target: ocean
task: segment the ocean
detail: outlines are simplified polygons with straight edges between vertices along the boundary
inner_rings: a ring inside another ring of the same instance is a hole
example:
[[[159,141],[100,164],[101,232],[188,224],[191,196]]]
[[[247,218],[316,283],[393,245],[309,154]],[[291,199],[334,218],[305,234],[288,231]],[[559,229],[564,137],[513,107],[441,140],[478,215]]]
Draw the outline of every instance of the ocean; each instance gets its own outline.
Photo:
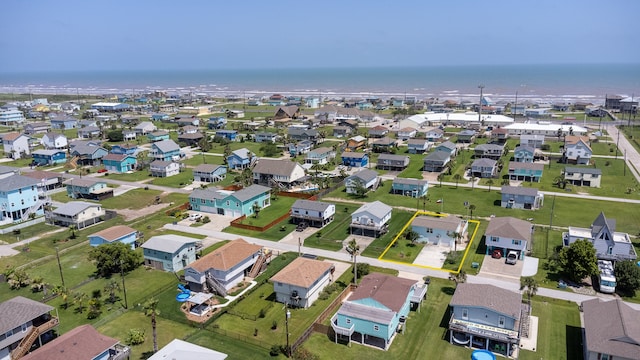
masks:
[[[494,100],[514,100],[517,92],[518,100],[579,101],[601,103],[607,94],[640,95],[640,64],[624,64],[569,65],[458,66],[359,68],[288,69],[206,70],[56,72],[26,73],[0,73],[0,93],[62,94],[111,94],[115,93],[138,94],[156,90],[163,90],[172,93],[201,93],[220,96],[231,95],[242,96],[265,95],[276,93],[306,96],[310,95],[366,97],[416,96],[420,98],[430,97],[459,100],[474,99],[479,96],[479,85],[484,85],[483,93]]]

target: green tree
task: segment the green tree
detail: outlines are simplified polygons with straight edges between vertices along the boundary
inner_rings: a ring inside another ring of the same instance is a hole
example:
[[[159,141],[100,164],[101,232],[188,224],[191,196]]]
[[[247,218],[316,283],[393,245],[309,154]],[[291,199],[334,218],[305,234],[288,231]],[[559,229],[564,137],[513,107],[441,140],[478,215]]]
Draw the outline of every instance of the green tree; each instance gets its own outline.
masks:
[[[260,151],[267,157],[275,157],[280,155],[281,153],[280,149],[278,147],[275,143],[270,142],[266,142],[260,147]]]
[[[206,137],[203,137],[203,138],[199,140],[198,145],[201,151],[203,152],[207,152],[211,150],[212,146],[211,144]]]
[[[409,227],[406,231],[405,229],[404,237],[412,243],[410,244],[415,244],[415,243],[419,237],[419,234],[415,231],[410,228]]]
[[[459,180],[463,179],[461,178],[463,177],[459,174],[454,174],[453,177],[453,179],[456,183],[456,190],[458,187]]]
[[[77,310],[81,313],[83,312],[84,308],[85,301],[87,301],[89,297],[86,293],[82,292],[78,292],[73,294],[73,300],[74,304],[78,306]]]
[[[626,260],[616,262],[614,273],[616,278],[616,290],[622,294],[628,296],[633,297],[638,289],[640,289],[640,268],[634,261]]]
[[[143,310],[144,308],[145,315],[151,317],[152,330],[153,344],[153,351],[154,353],[158,351],[157,337],[156,320],[156,316],[160,315],[160,311],[157,309],[159,300],[151,297],[143,306]]]
[[[486,185],[487,184],[489,188],[488,189],[489,192],[491,192],[491,186],[494,185],[494,180],[490,178],[486,181]]]
[[[510,185],[510,181],[507,177],[506,179],[503,179],[501,183],[501,185],[509,186]]]
[[[531,306],[531,297],[535,295],[537,292],[538,288],[538,284],[535,278],[530,276],[528,277],[521,277],[520,282],[520,290],[524,289],[527,296],[529,305]]]
[[[451,273],[449,276],[449,280],[454,281],[456,288],[459,283],[465,283],[467,279],[467,275],[465,271],[463,270],[458,271],[460,272]]]
[[[53,293],[61,298],[63,302],[62,306],[65,310],[68,306],[68,301],[70,293],[68,289],[68,288],[65,287],[61,285],[57,286],[53,289]]]
[[[476,209],[476,205],[472,204],[470,204],[469,207],[470,214],[470,218],[473,219],[473,213]]]
[[[437,179],[439,182],[439,187],[442,187],[442,182],[444,178],[444,174],[443,173],[439,173],[441,174],[438,174]]]
[[[362,198],[366,197],[367,189],[363,181],[359,179],[354,179],[352,183],[353,185],[353,193],[356,197],[361,198]]]
[[[25,270],[21,269],[17,269],[12,271],[8,278],[8,282],[11,289],[19,289],[25,287],[30,284],[31,280]]]
[[[142,264],[143,260],[142,254],[132,250],[130,245],[119,242],[113,242],[115,243],[104,244],[91,249],[89,253],[89,260],[95,262],[97,269],[97,274],[103,277],[107,277],[114,273],[118,273],[121,271],[128,272],[133,270]]]
[[[124,140],[124,136],[122,130],[115,130],[107,132],[107,136],[108,140],[112,142],[119,142]]]
[[[475,175],[472,175],[470,179],[471,181],[471,186],[472,184],[471,190],[473,191],[475,184],[475,182],[477,178],[476,179]]]
[[[457,243],[461,241],[463,236],[464,235],[460,232],[455,232],[453,233],[454,243],[454,251],[457,251]]]
[[[598,268],[595,248],[593,246],[590,241],[583,239],[576,241],[569,246],[562,249],[559,255],[559,261],[564,271],[570,279],[576,282],[581,282],[585,277],[598,274]]]
[[[355,238],[352,238],[348,243],[346,247],[347,253],[348,251],[351,255],[353,260],[354,265],[354,284],[357,284],[357,256],[359,253],[360,248]]]
[[[113,304],[116,300],[116,293],[121,291],[121,289],[118,281],[112,279],[105,285],[104,290],[105,292],[109,294],[109,302]]]

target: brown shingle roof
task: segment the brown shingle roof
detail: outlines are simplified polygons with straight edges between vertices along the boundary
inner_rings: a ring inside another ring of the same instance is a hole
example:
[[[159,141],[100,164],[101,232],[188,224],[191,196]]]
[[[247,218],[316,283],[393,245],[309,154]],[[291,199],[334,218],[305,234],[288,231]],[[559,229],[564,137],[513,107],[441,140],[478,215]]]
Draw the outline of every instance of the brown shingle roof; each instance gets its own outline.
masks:
[[[496,217],[492,218],[485,232],[486,236],[496,236],[500,237],[530,241],[531,239],[531,223],[529,222],[511,217]]]
[[[273,282],[278,282],[298,286],[304,288],[308,288],[312,285],[330,269],[335,266],[328,262],[298,257],[283,269],[270,279]]]
[[[75,328],[33,352],[23,357],[22,360],[81,360],[92,359],[103,353],[103,352],[119,343],[116,339],[103,335],[90,325],[83,325]]]
[[[32,178],[38,179],[40,180],[45,179],[62,178],[62,175],[59,173],[47,171],[35,170],[34,171],[28,172],[22,172],[22,175]]]
[[[457,286],[454,294],[450,301],[450,305],[455,306],[469,306],[480,307],[492,310],[499,313],[504,314],[518,320],[520,319],[520,314],[522,298],[521,294],[491,285],[485,284],[480,284],[460,283]]]
[[[13,133],[8,133],[3,136],[2,135],[2,139],[8,141],[12,141],[16,139],[22,135],[21,133],[15,132],[11,132]]]
[[[121,237],[132,233],[138,231],[134,229],[125,225],[118,225],[103,230],[88,236],[98,236],[110,242],[116,240]]]
[[[379,273],[371,273],[363,278],[358,288],[354,291],[349,299],[350,301],[371,298],[398,313],[404,304],[411,289],[417,281]]]
[[[607,354],[611,355],[615,358],[640,359],[640,312],[632,309],[622,301],[618,299],[610,301],[602,301],[598,298],[582,302],[584,317],[584,321],[583,325],[585,330],[586,346],[588,351]]]
[[[236,265],[245,259],[261,250],[263,246],[251,244],[242,239],[236,239],[226,244],[203,257],[192,263],[189,267],[190,267],[202,273],[210,269],[222,270],[224,271],[229,269]]]

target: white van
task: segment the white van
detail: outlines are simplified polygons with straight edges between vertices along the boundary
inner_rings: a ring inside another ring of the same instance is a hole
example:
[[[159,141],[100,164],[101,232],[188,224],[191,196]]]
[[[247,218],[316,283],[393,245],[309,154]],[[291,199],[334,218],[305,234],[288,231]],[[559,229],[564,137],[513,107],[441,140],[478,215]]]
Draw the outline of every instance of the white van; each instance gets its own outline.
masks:
[[[195,221],[199,220],[202,216],[201,214],[197,213],[192,213],[190,214],[189,215],[189,220],[194,221]]]

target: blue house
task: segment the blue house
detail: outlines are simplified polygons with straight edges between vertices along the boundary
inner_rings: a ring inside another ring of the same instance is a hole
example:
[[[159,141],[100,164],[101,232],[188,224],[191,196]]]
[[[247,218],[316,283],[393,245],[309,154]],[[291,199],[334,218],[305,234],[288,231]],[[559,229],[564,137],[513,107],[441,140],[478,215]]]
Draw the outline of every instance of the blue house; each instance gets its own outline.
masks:
[[[154,121],[168,121],[170,118],[168,114],[164,113],[156,113],[151,115],[151,120]]]
[[[278,137],[278,134],[270,132],[261,132],[255,134],[255,142],[260,143],[266,142],[275,143]]]
[[[86,165],[95,166],[99,165],[101,159],[108,154],[107,150],[99,146],[87,145],[75,145],[71,150],[71,156],[76,158],[77,164],[82,165]]]
[[[544,165],[539,163],[517,162],[510,162],[508,170],[509,179],[511,180],[533,182],[539,182],[543,174]]]
[[[501,206],[505,208],[526,209],[532,210],[540,208],[543,204],[544,195],[535,188],[520,187],[506,186],[502,186],[501,191]]]
[[[131,155],[121,154],[108,154],[102,158],[102,162],[106,170],[115,172],[122,173],[134,170],[137,165],[137,158]]]
[[[369,159],[368,155],[366,153],[352,152],[348,152],[344,151],[341,156],[342,162],[343,165],[353,167],[364,167],[368,165]]]
[[[296,143],[292,143],[288,144],[288,148],[289,152],[292,157],[295,157],[299,155],[308,153],[311,149],[313,147],[313,143],[311,141],[307,140],[303,140]]]
[[[144,261],[144,265],[160,270],[174,272],[180,271],[192,263],[196,260],[196,253],[200,240],[178,235],[168,234],[152,237],[141,245],[143,249]]]
[[[391,193],[400,195],[409,196],[416,198],[421,197],[426,195],[428,190],[428,181],[426,180],[413,179],[403,178],[394,178],[392,184]]]
[[[208,119],[207,126],[210,129],[222,129],[226,126],[227,122],[227,118],[221,116],[219,117],[211,117]]]
[[[168,132],[159,130],[160,131],[155,131],[148,133],[147,134],[147,138],[152,142],[156,142],[170,139],[170,136]]]
[[[413,221],[411,225],[413,231],[419,234],[418,241],[431,244],[453,247],[456,242],[460,242],[466,235],[468,227],[468,222],[455,216],[445,216],[441,217],[427,216],[418,216]],[[456,239],[455,233],[460,234],[460,238]]]
[[[138,145],[134,144],[115,144],[117,145],[113,145],[111,149],[111,153],[116,154],[122,154],[135,156],[137,154],[138,150]]]
[[[64,116],[60,116],[62,117],[54,117],[50,119],[52,129],[70,129],[77,128],[78,126],[78,120],[72,117]]]
[[[236,141],[236,139],[238,135],[238,131],[234,130],[218,130],[215,132],[215,136],[224,138],[230,141]]]
[[[138,231],[132,228],[125,225],[116,225],[93,234],[89,235],[89,242],[92,247],[96,247],[103,244],[108,244],[116,242],[120,242],[125,244],[130,245],[132,250],[135,249],[137,237],[138,237]]]
[[[535,149],[533,146],[527,145],[518,145],[514,150],[514,161],[518,162],[533,163],[534,159]]]
[[[335,338],[337,343],[338,336],[347,338],[352,341],[381,348],[387,350],[401,323],[403,325],[407,318],[412,304],[419,306],[427,291],[427,287],[418,287],[417,281],[379,273],[371,273],[363,278],[357,288],[343,304],[331,320],[331,325],[335,333]]]
[[[180,146],[172,140],[163,140],[153,143],[151,146],[150,156],[155,160],[164,161],[171,161],[178,160],[181,156],[180,150]]]
[[[65,150],[37,150],[32,153],[33,162],[39,166],[59,164],[60,163],[65,163],[67,159]]]
[[[101,200],[106,198],[113,197],[113,189],[108,187],[107,186],[106,182],[92,178],[85,177],[83,178],[72,178],[67,180],[62,184],[66,185],[67,193],[68,197],[76,199],[84,198],[85,199]]]
[[[208,164],[202,164],[197,166],[193,169],[193,173],[194,181],[207,182],[215,182],[223,180],[226,176],[227,172],[227,167],[222,165]]]
[[[44,201],[40,200],[38,194],[38,187],[40,180],[20,175],[11,175],[0,180],[0,202],[2,209],[0,220],[5,221],[19,221],[28,219],[30,214],[40,215],[44,215]]]
[[[449,141],[447,141],[442,143],[435,147],[435,151],[441,151],[447,153],[453,157],[457,154],[457,148],[455,144]]]
[[[243,215],[249,216],[255,214],[255,207],[262,209],[270,205],[270,200],[271,188],[264,186],[255,184],[241,190],[233,192],[209,189],[196,189],[189,195],[189,200],[192,210],[206,212],[238,218]]]
[[[248,168],[255,157],[255,154],[245,148],[234,150],[227,158],[227,164],[230,169],[243,169]]]

